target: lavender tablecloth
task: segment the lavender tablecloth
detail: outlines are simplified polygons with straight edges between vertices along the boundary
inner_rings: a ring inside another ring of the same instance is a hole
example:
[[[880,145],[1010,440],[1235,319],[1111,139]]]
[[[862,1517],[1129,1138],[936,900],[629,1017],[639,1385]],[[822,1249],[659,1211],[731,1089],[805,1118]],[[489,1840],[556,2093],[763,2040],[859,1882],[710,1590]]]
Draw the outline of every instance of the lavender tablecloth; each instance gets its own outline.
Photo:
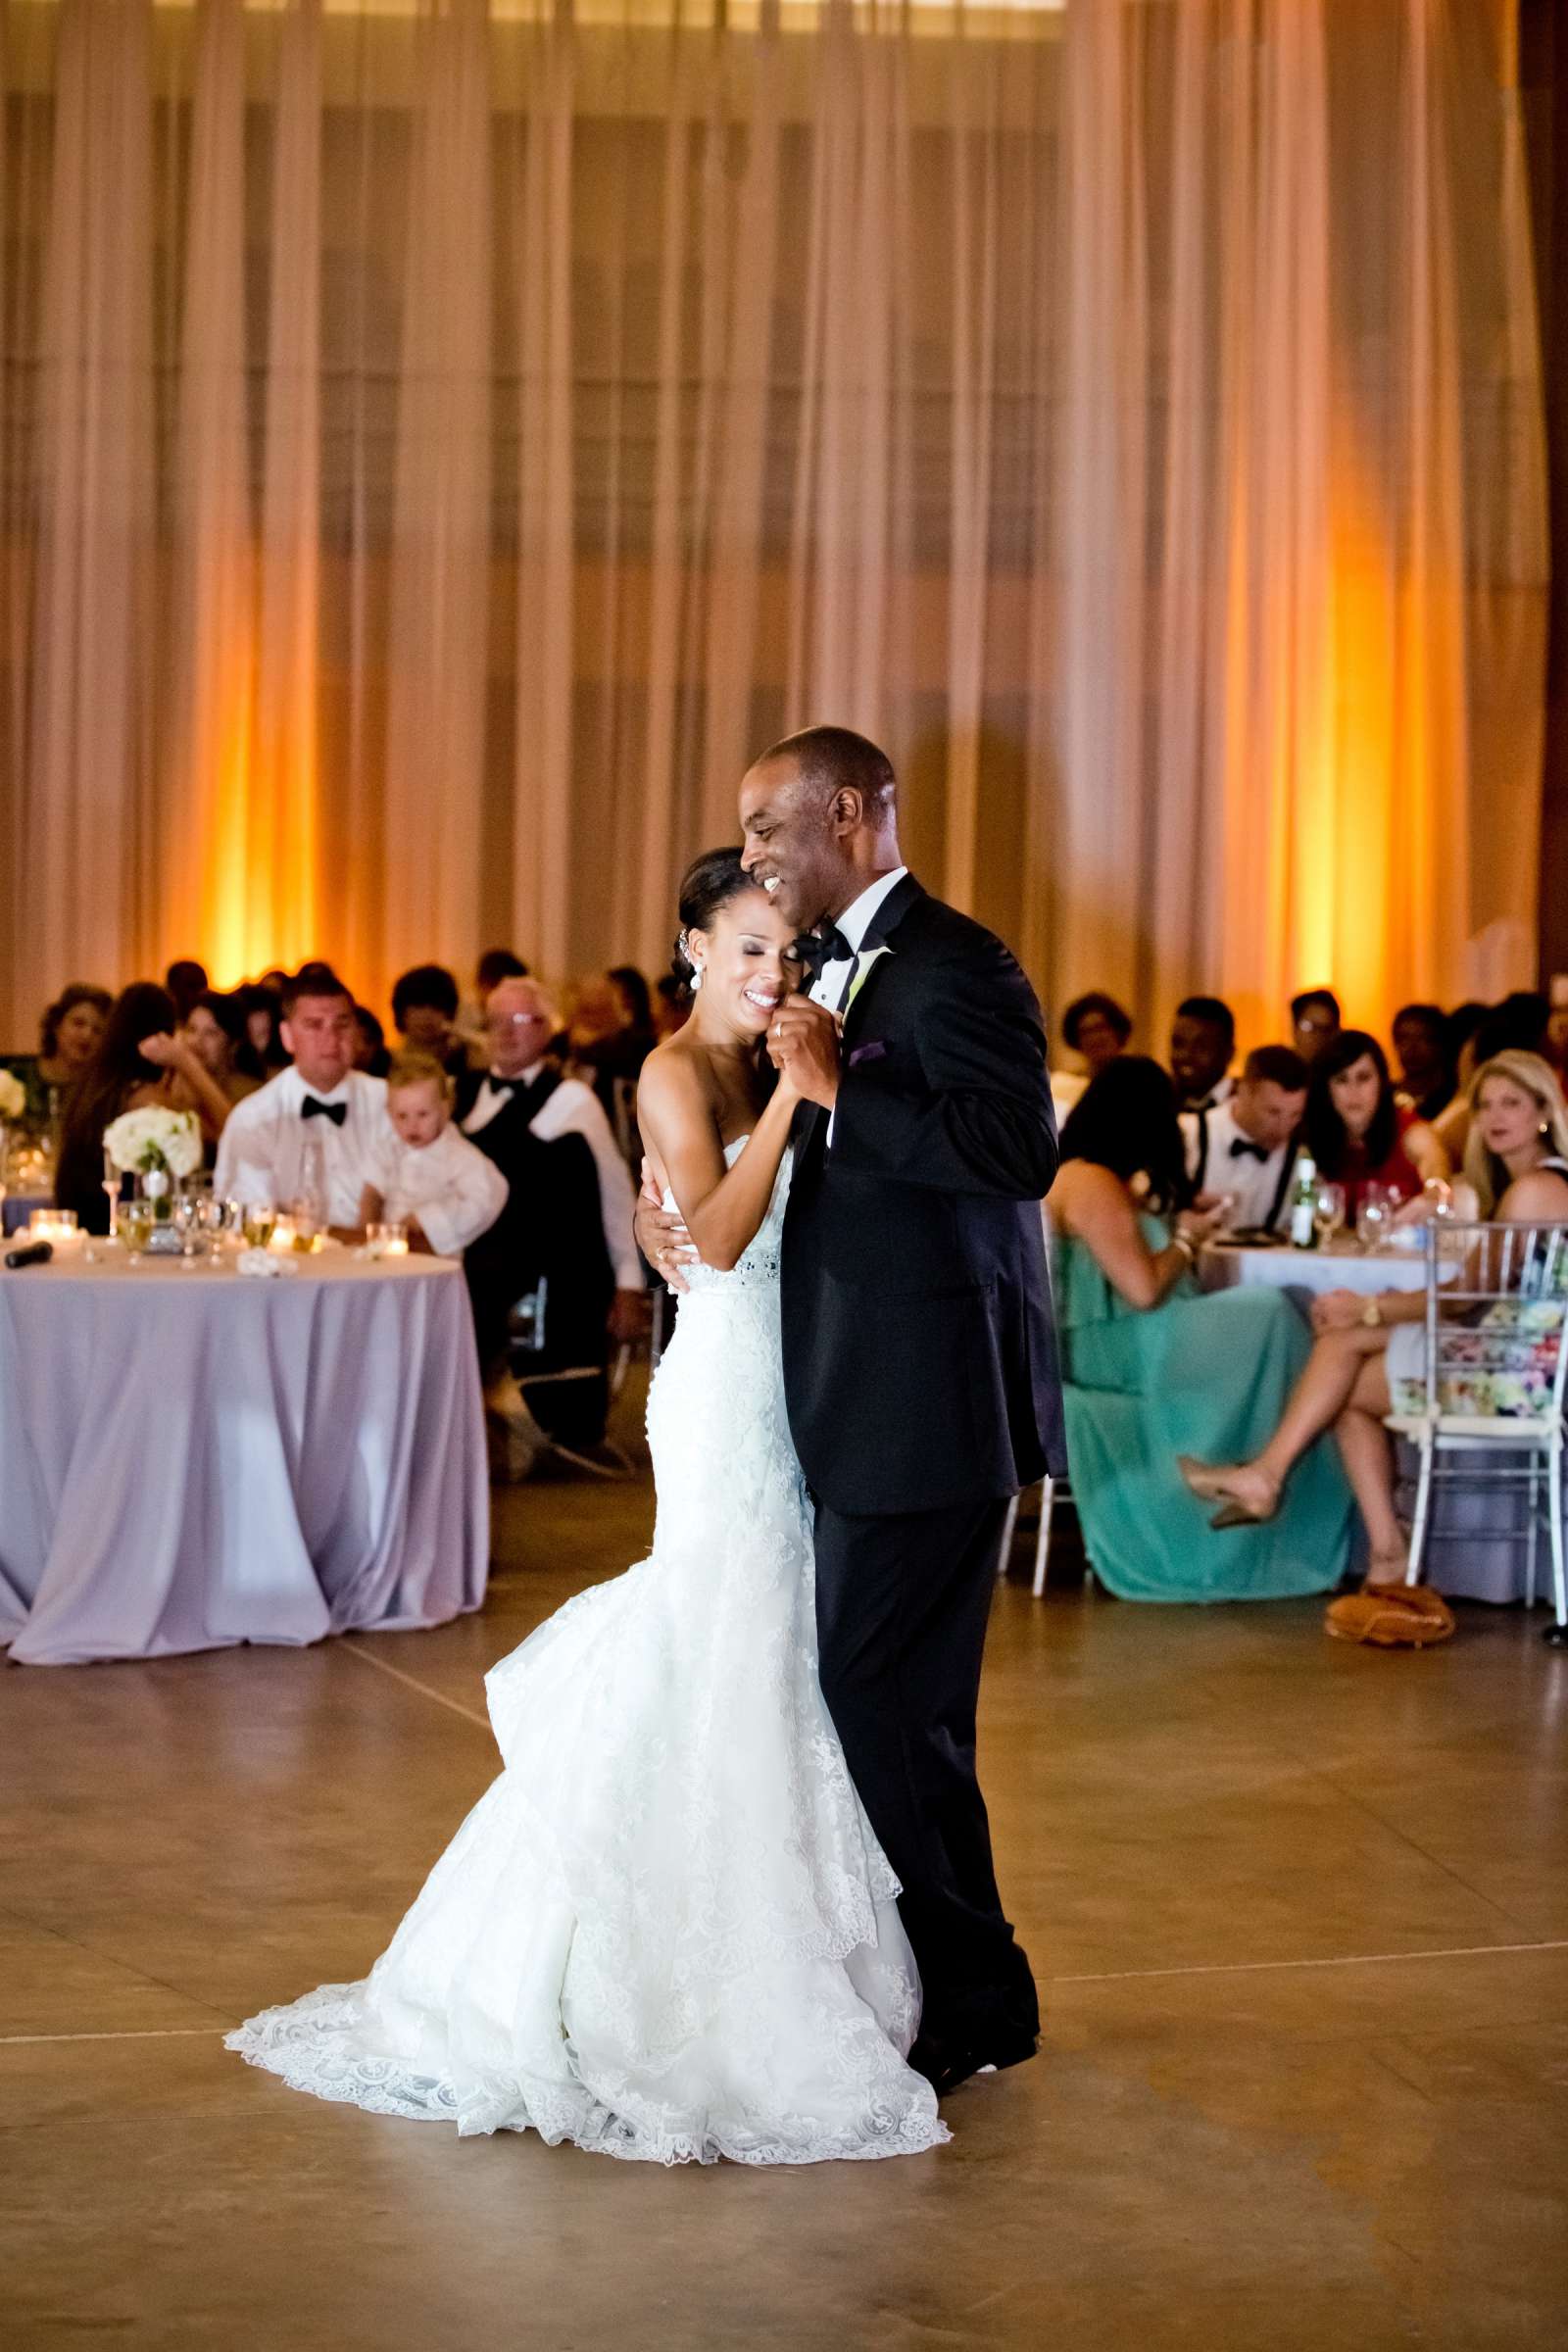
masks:
[[[343,1251],[288,1261],[288,1273],[259,1282],[206,1265],[128,1263],[116,1253],[0,1275],[0,1638],[18,1663],[52,1664],[171,1654],[248,1642],[300,1645],[338,1631],[427,1627],[480,1605],[488,1563],[488,1494],[482,1406],[466,1291],[458,1265],[425,1257],[370,1263]]]

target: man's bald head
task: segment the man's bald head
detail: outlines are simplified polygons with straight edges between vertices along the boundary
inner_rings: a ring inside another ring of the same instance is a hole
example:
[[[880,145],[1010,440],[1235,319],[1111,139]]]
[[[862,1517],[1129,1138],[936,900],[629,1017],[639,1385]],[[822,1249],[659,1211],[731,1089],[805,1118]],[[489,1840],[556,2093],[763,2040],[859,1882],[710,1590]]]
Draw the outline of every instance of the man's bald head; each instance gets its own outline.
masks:
[[[485,1008],[491,1066],[500,1076],[517,1077],[543,1057],[560,1026],[558,1011],[546,989],[533,977],[515,976],[502,980],[487,998]]]
[[[866,738],[847,728],[821,724],[786,737],[763,754],[743,778],[740,800],[744,865],[771,894],[787,919],[803,931],[844,911],[874,878],[899,866],[895,771],[886,755]]]

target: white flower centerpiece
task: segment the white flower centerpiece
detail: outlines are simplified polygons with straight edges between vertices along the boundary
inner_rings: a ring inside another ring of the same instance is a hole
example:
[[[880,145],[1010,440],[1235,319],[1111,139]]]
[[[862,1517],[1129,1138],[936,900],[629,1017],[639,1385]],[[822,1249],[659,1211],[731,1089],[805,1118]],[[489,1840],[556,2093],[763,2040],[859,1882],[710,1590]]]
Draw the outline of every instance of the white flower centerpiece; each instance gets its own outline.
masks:
[[[195,1113],[151,1106],[122,1113],[105,1129],[104,1147],[112,1165],[137,1177],[141,1197],[152,1205],[152,1227],[146,1246],[150,1250],[174,1251],[181,1246],[172,1224],[174,1185],[197,1172],[202,1162],[202,1140]]]

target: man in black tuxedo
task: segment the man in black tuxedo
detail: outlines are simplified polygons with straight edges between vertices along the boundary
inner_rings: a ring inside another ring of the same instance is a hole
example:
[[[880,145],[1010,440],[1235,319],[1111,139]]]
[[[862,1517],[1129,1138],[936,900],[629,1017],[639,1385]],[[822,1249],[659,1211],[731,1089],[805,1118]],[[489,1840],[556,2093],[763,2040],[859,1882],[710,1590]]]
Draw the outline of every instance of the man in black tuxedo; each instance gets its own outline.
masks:
[[[792,1434],[815,1506],[816,1591],[821,1686],[863,1803],[904,1888],[901,1908],[921,1974],[925,2010],[912,2060],[944,2091],[982,2067],[1010,2065],[1033,2054],[1040,2020],[1031,1971],[1001,1907],[975,1762],[975,1713],[988,1610],[1009,1497],[1064,1458],[1059,1385],[1040,1204],[1058,1161],[1042,1017],[1028,979],[996,936],[925,893],[899,858],[893,767],[872,744],[843,728],[813,727],[777,745],[748,772],[740,793],[745,863],[802,933],[813,933],[821,966],[812,993],[788,1000],[775,1017],[768,1050],[803,1094],[783,1246],[782,1296],[785,1390]],[[643,1210],[644,1249],[668,1250],[668,1235]]]

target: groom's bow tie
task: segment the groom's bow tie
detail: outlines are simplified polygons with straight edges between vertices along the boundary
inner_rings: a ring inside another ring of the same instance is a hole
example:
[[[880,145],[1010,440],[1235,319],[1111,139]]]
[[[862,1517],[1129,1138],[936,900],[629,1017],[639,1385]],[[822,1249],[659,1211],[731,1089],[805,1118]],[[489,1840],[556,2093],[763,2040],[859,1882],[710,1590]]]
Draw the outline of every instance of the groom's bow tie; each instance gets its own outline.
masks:
[[[1231,1160],[1250,1156],[1260,1164],[1266,1164],[1271,1155],[1267,1149],[1260,1145],[1239,1136],[1231,1142],[1229,1153]]]
[[[797,944],[803,960],[814,974],[833,962],[852,962],[855,958],[856,951],[837,925],[828,920],[816,932],[805,934]]]
[[[344,1126],[348,1113],[348,1102],[329,1103],[308,1093],[304,1100],[301,1111],[302,1118],[307,1121],[318,1116],[325,1117],[336,1127],[340,1129]]]

